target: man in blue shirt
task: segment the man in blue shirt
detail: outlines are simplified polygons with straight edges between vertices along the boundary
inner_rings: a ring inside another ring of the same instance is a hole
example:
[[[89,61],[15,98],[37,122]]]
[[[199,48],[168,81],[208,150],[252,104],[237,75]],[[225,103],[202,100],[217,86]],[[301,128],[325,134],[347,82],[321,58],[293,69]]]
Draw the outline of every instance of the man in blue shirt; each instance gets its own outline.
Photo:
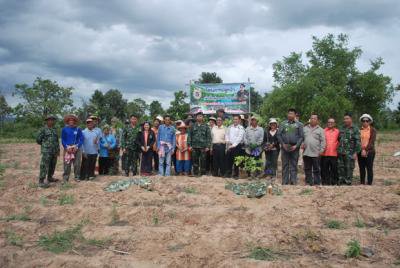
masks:
[[[75,180],[80,181],[81,158],[82,152],[83,136],[82,131],[78,126],[77,128],[78,118],[74,115],[68,115],[63,119],[66,125],[62,130],[61,139],[64,150],[64,164],[63,183],[68,182],[71,171],[71,165],[75,166],[74,167],[74,172]]]
[[[159,157],[159,176],[170,176],[171,162],[171,157],[174,151],[176,144],[176,135],[175,128],[171,124],[171,118],[168,114],[164,118],[164,124],[159,127],[157,141],[157,150]],[[164,161],[165,163],[165,171],[164,168]]]
[[[82,166],[81,169],[81,177],[80,175],[81,180],[91,180],[95,178],[95,169],[97,158],[99,148],[98,144],[101,137],[99,132],[94,129],[94,123],[93,119],[89,118],[86,120],[87,128],[83,132],[84,141],[83,142]]]

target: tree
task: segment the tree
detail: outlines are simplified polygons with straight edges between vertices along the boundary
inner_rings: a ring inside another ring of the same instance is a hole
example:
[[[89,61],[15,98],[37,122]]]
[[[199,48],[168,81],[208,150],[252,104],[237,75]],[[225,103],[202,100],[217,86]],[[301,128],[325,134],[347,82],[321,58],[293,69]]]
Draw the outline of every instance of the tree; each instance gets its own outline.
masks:
[[[58,116],[62,116],[68,109],[73,107],[72,93],[73,89],[72,87],[62,87],[57,84],[57,82],[45,79],[45,80],[39,77],[33,82],[32,88],[25,84],[16,84],[14,94],[22,99],[23,103],[17,105],[15,111],[18,118],[24,117],[29,120],[32,119],[41,119],[50,114]]]
[[[223,83],[223,80],[214,72],[202,72],[198,81],[198,83],[204,84],[207,83]]]
[[[187,102],[188,96],[186,92],[182,91],[178,91],[174,93],[174,100],[170,102],[170,106],[167,111],[168,114],[172,116],[175,120],[178,119],[184,119],[189,111],[189,103]]]
[[[163,115],[165,112],[160,102],[158,101],[152,101],[149,106],[150,113],[150,117],[154,119],[157,115]]]
[[[128,102],[127,107],[127,113],[128,117],[131,115],[135,115],[139,118],[140,118],[144,117],[148,109],[149,108],[147,104],[144,100],[140,98],[137,98],[132,101],[133,102]]]
[[[4,124],[5,119],[12,111],[12,109],[8,104],[4,96],[5,95],[0,94],[0,126],[3,127],[3,122]]]
[[[362,51],[359,47],[348,48],[348,37],[342,33],[337,36],[330,34],[320,39],[313,36],[313,47],[306,54],[307,62],[303,64],[302,53],[293,53],[273,65],[275,85],[271,94],[263,101],[262,113],[269,117],[284,117],[289,106],[295,108],[304,115],[303,120],[307,119],[312,112],[317,112],[323,122],[330,116],[340,119],[346,111],[351,111],[357,117],[366,112],[376,117],[384,109],[393,96],[393,86],[389,77],[377,72],[384,62],[379,58],[371,62],[371,68],[365,72],[358,71],[356,64],[361,55]]]
[[[83,102],[83,106],[88,114],[96,114],[104,121],[110,123],[112,117],[116,117],[122,120],[126,117],[127,100],[123,98],[122,93],[117,89],[111,89],[104,94],[100,91],[96,90],[91,97],[88,104],[84,103]]]
[[[263,101],[263,97],[252,87],[250,87],[250,92],[251,112],[257,113],[258,114],[260,113]]]

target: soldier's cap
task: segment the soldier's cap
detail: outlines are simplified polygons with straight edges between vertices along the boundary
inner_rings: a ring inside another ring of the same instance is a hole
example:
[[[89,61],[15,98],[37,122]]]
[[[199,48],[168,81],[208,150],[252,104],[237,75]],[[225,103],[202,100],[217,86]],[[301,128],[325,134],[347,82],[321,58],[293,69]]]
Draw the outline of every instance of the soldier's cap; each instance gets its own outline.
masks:
[[[278,124],[277,120],[274,118],[270,118],[269,123],[269,125],[273,124],[275,124],[273,123]]]
[[[57,120],[57,117],[53,115],[50,115],[46,116],[44,120],[46,121],[51,120]]]
[[[72,114],[67,114],[69,115],[64,116],[64,122],[67,123],[71,120],[75,121],[76,124],[79,120],[78,117]]]
[[[216,122],[216,118],[214,117],[210,117],[209,120],[210,122],[212,120]]]
[[[373,119],[371,115],[367,114],[363,114],[360,118],[359,120],[361,121],[365,118],[368,118],[366,119],[370,120],[371,124],[373,121]]]

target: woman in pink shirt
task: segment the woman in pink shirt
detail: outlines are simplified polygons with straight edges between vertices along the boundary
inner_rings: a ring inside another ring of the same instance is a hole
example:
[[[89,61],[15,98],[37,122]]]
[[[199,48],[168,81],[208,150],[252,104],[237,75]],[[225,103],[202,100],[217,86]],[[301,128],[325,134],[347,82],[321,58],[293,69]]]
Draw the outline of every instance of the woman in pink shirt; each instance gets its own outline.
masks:
[[[339,130],[335,126],[335,118],[329,118],[327,122],[327,126],[324,130],[326,143],[325,151],[321,155],[321,177],[322,185],[337,185],[338,181],[337,162],[337,150],[339,143],[338,144]]]

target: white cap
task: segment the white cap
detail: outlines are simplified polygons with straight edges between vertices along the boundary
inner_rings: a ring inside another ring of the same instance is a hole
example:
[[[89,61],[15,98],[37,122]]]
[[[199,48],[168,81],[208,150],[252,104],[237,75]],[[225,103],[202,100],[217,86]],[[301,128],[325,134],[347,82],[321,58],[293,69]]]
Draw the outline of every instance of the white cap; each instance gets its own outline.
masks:
[[[269,123],[270,124],[274,124],[272,123],[278,124],[277,120],[274,118],[270,118]]]
[[[373,119],[371,115],[367,114],[363,114],[360,118],[360,122],[361,121],[365,118],[368,118],[372,123],[373,121]]]
[[[162,121],[163,121],[163,117],[160,115],[159,114],[156,118],[157,120]]]

